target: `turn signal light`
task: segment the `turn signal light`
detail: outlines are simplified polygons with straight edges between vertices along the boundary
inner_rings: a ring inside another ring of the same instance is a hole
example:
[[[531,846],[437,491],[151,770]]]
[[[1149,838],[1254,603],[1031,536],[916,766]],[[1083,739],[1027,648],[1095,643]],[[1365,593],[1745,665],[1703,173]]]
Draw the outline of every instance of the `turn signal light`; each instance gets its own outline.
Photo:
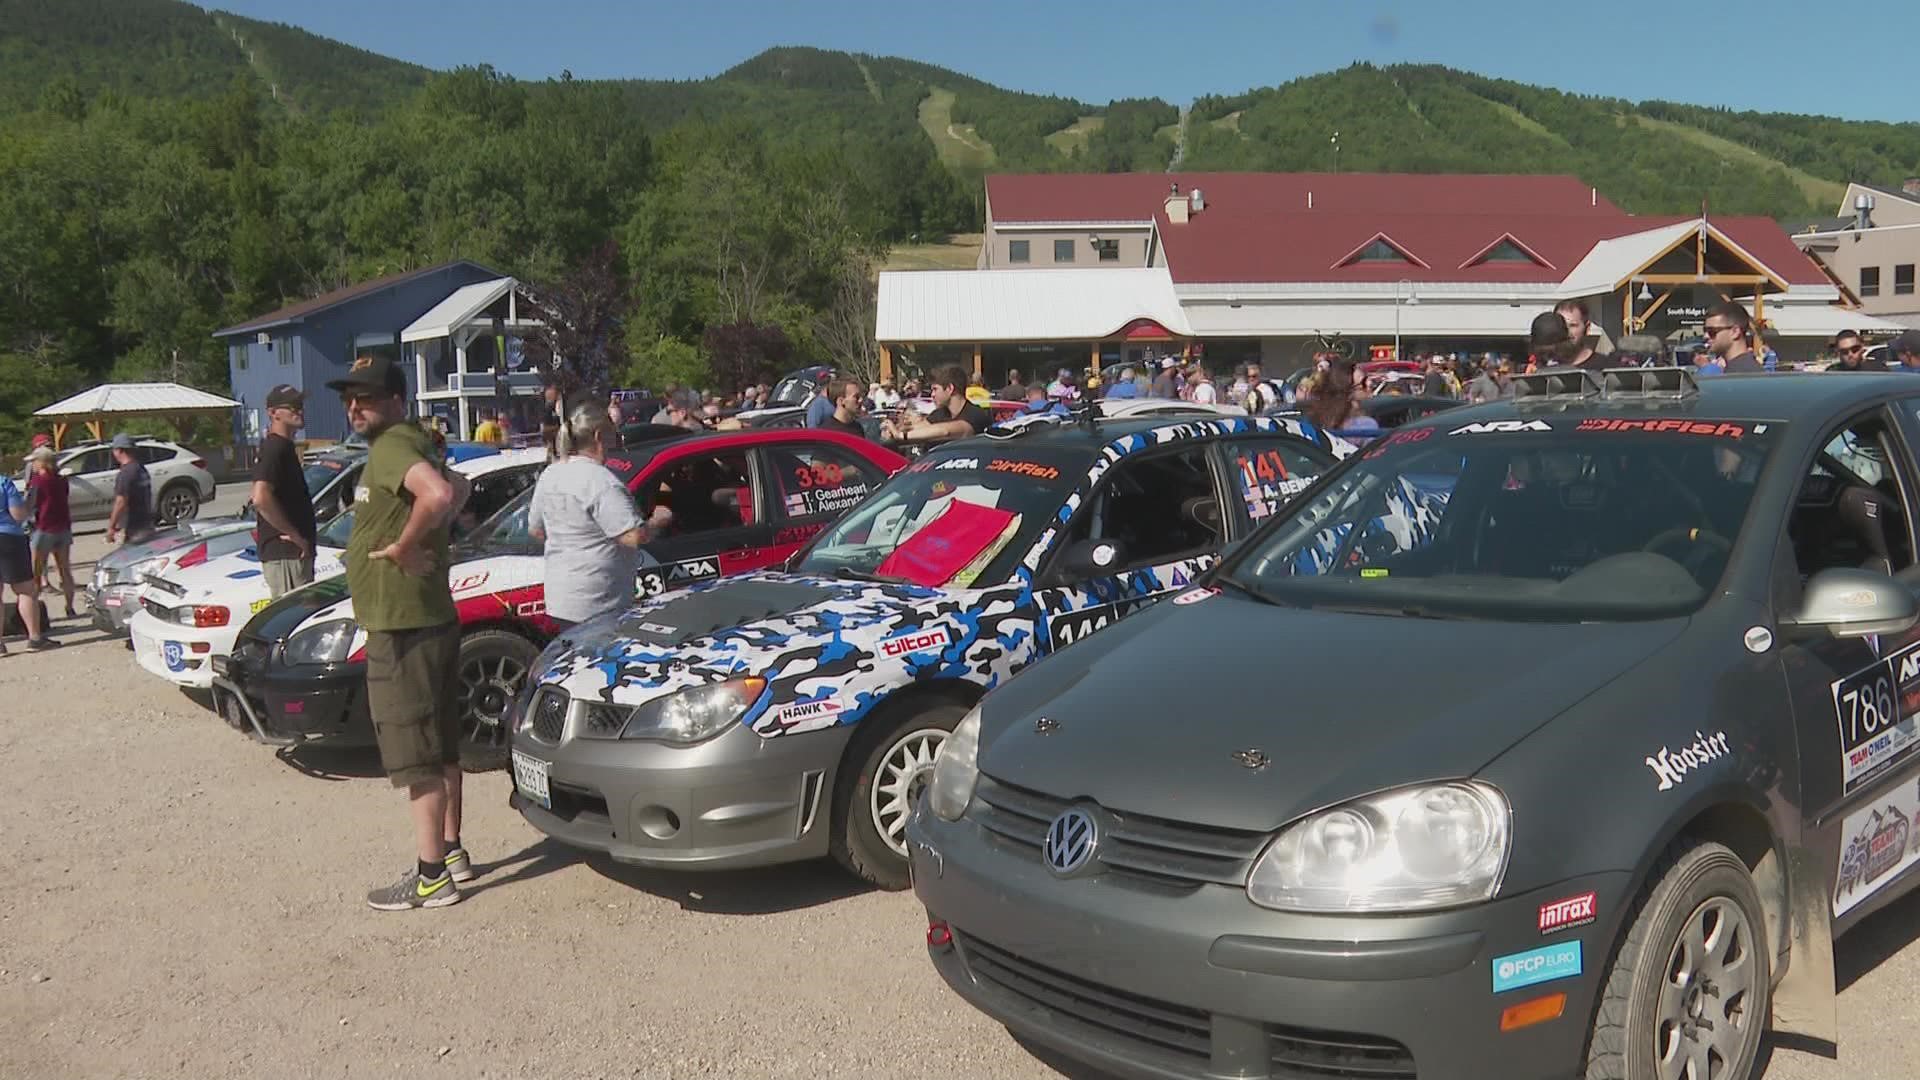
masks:
[[[201,628],[223,627],[229,624],[231,615],[228,607],[215,605],[195,606],[193,612],[193,626]]]
[[[1509,1032],[1558,1018],[1563,1014],[1566,1001],[1566,993],[1556,993],[1509,1007],[1502,1011],[1500,1027],[1502,1032]]]
[[[953,939],[950,928],[946,922],[936,919],[930,919],[927,932],[927,942],[929,947],[943,949],[952,947]]]

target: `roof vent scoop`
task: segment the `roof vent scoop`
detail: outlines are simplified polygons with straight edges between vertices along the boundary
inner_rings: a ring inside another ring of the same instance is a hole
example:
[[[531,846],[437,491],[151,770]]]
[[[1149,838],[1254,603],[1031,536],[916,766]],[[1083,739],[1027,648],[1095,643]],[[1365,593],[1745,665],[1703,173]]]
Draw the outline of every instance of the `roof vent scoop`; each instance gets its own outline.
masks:
[[[1169,192],[1164,201],[1164,211],[1170,223],[1177,224],[1185,223],[1189,219],[1190,205],[1188,200],[1180,194],[1177,181],[1170,184]]]
[[[1190,195],[1191,210],[1195,213],[1202,212],[1205,208],[1205,198],[1200,188],[1196,187],[1191,190]]]
[[[1854,201],[1855,217],[1854,226],[1856,230],[1863,231],[1872,227],[1871,213],[1875,208],[1876,203],[1873,195],[1864,193],[1856,196]]]

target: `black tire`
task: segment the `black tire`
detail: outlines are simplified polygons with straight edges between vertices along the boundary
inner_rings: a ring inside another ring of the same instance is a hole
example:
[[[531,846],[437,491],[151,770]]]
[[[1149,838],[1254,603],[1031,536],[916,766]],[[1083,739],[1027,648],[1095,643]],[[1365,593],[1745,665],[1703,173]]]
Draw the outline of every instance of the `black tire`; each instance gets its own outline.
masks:
[[[937,701],[906,710],[881,709],[864,721],[845,753],[835,784],[829,847],[833,858],[852,874],[884,890],[898,891],[911,884],[903,840],[905,820],[914,800],[931,780],[931,756],[926,759],[923,775],[900,776],[903,761],[890,764],[888,759],[912,752],[917,739],[934,744],[933,753],[968,712],[965,705]],[[882,815],[896,837],[891,842],[876,818],[875,806],[884,802],[894,809]],[[906,783],[897,787],[887,781],[890,773]]]
[[[1715,1066],[1695,1074],[1745,1079],[1752,1072],[1771,1013],[1771,941],[1761,900],[1747,867],[1731,850],[1717,843],[1683,838],[1656,864],[1606,974],[1591,1033],[1585,1075],[1588,1080],[1651,1080],[1676,1073],[1662,1067],[1662,1060],[1717,1058]]]
[[[504,768],[508,755],[508,733],[502,723],[507,706],[519,691],[541,649],[528,639],[512,631],[481,630],[462,637],[456,665],[460,684],[462,737],[460,755],[462,768],[469,772],[481,772]]]
[[[170,525],[192,521],[197,517],[201,504],[200,496],[196,486],[191,481],[179,480],[171,483],[163,488],[156,503],[156,516],[160,523]]]

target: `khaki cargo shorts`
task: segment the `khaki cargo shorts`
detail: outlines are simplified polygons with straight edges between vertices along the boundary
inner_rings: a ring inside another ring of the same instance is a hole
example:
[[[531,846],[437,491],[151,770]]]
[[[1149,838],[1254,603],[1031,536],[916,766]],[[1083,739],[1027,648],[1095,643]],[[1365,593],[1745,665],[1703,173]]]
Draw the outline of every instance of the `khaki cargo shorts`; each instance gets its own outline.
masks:
[[[394,787],[407,787],[441,777],[445,766],[458,764],[461,738],[461,707],[457,661],[461,634],[457,622],[441,626],[395,631],[369,631],[366,649],[368,702],[382,764]]]

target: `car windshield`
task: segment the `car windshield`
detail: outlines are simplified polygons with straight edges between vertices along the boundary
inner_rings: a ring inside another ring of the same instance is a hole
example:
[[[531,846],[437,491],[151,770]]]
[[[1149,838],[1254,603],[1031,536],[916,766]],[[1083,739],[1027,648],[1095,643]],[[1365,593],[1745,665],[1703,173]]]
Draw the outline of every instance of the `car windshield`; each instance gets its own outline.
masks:
[[[471,557],[483,554],[539,554],[544,550],[543,545],[533,540],[528,530],[527,516],[534,489],[529,486],[488,519],[478,525],[461,540],[458,546],[462,557]]]
[[[930,454],[898,474],[818,537],[795,566],[797,571],[822,575],[909,581],[923,585],[988,586],[1003,581],[1040,532],[1055,516],[1073,483],[1061,468],[995,447],[970,444],[953,452]]]
[[[1383,436],[1305,502],[1297,503],[1254,537],[1222,570],[1226,581],[1271,602],[1393,615],[1557,621],[1633,620],[1681,615],[1702,605],[1727,565],[1768,453],[1786,427],[1775,422],[1556,417],[1414,427]]]
[[[311,498],[316,497],[324,490],[326,486],[345,471],[348,461],[341,459],[321,458],[308,461],[303,467],[303,480]]]
[[[321,546],[343,549],[347,547],[351,534],[355,515],[353,507],[349,505],[347,509],[334,517],[317,531],[317,544]]]

